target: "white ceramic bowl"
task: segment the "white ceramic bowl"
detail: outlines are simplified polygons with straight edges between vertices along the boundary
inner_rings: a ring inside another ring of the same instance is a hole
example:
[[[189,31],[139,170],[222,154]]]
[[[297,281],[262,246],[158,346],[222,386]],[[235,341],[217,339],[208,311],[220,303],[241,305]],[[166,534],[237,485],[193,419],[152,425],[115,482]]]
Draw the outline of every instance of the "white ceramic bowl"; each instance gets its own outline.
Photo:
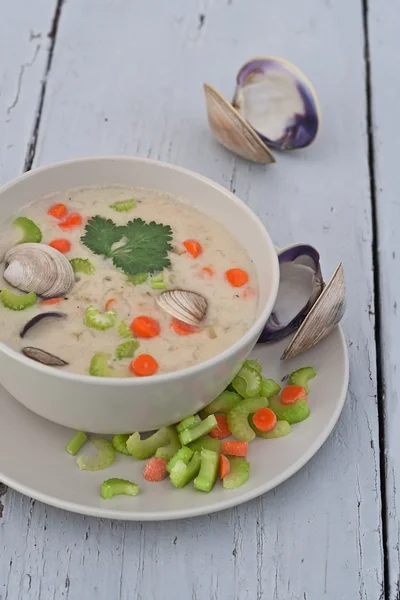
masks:
[[[29,359],[0,342],[0,382],[10,394],[32,411],[56,423],[77,429],[99,433],[117,433],[152,430],[178,421],[189,414],[193,414],[209,403],[227,386],[253,348],[263,327],[271,312],[276,298],[279,281],[279,266],[274,246],[264,226],[248,207],[230,192],[205,177],[169,164],[139,158],[119,157],[104,157],[73,160],[37,169],[18,178],[0,190],[0,222],[8,217],[22,206],[49,193],[93,185],[121,184],[159,189],[181,197],[224,224],[245,246],[256,267],[259,284],[259,306],[255,323],[240,340],[216,357],[186,369],[145,378],[119,379],[91,377],[45,366]]]

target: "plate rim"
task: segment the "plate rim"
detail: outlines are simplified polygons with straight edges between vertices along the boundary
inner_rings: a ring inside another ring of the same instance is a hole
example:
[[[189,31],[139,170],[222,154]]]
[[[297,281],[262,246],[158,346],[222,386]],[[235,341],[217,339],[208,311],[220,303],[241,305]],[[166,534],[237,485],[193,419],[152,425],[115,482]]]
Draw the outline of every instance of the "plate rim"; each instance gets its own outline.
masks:
[[[68,511],[77,514],[107,519],[138,522],[169,521],[191,518],[226,510],[254,499],[270,491],[289,479],[307,464],[310,460],[319,450],[331,434],[339,419],[345,403],[349,381],[349,359],[348,348],[342,326],[338,325],[341,343],[343,348],[345,364],[345,371],[337,406],[331,418],[310,447],[287,469],[266,484],[258,486],[241,495],[222,501],[205,503],[204,506],[164,512],[153,512],[123,511],[105,507],[101,508],[91,507],[58,498],[41,492],[33,488],[24,485],[0,472],[0,479],[5,485],[26,496],[50,506]]]

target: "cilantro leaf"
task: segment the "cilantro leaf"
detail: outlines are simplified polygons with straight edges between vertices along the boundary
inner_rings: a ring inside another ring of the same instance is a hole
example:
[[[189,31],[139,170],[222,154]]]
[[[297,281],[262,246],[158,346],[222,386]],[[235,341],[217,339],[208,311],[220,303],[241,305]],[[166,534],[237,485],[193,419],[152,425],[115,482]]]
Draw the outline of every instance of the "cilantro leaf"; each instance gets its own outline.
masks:
[[[85,234],[81,239],[82,243],[96,254],[102,254],[112,259],[115,266],[129,275],[134,275],[140,273],[151,273],[162,270],[171,264],[167,254],[172,248],[170,242],[172,238],[172,231],[170,227],[154,222],[147,223],[139,218],[129,222],[124,226],[118,226],[111,220],[98,216],[90,218],[85,228]]]
[[[122,269],[126,273],[130,275],[146,272],[151,273],[157,271],[161,271],[170,265],[170,261],[168,257],[168,251],[173,250],[170,242],[172,238],[172,231],[170,227],[154,222],[147,223],[139,218],[129,221],[126,226],[120,228],[123,234],[122,244],[110,253],[115,266]]]
[[[116,242],[120,241],[123,236],[123,232],[114,223],[111,219],[106,219],[99,216],[95,216],[89,220],[85,228],[85,235],[81,239],[82,243],[90,249],[94,254],[110,256],[112,247]]]

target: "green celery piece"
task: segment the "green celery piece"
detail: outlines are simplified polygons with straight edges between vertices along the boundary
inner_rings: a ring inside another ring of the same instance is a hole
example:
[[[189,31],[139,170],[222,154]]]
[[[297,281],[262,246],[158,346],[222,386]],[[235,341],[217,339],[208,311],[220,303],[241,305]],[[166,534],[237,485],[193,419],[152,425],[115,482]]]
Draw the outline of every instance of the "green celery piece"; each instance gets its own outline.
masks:
[[[301,399],[290,405],[283,405],[278,395],[274,396],[269,399],[271,409],[275,414],[279,422],[280,421],[286,421],[290,424],[294,424],[302,421],[308,418],[310,414],[310,410],[306,399]]]
[[[171,434],[168,427],[163,427],[147,438],[147,439],[142,440],[139,432],[135,432],[127,439],[127,448],[131,455],[140,460],[144,460],[153,456],[154,456],[157,450],[165,445],[170,439]]]
[[[167,283],[163,282],[151,282],[151,288],[155,290],[167,289]]]
[[[162,446],[157,449],[155,454],[156,458],[160,458],[164,459],[168,461],[176,454],[181,447],[181,444],[176,430],[174,426],[166,427],[167,433],[167,438],[168,444]]]
[[[107,440],[103,438],[96,438],[91,441],[97,450],[97,454],[95,456],[89,455],[80,455],[77,459],[77,463],[80,470],[84,470],[95,471],[107,468],[113,464],[115,457],[115,452],[111,443]]]
[[[87,440],[87,436],[84,432],[80,431],[78,431],[67,444],[65,447],[65,449],[68,453],[72,455],[76,455],[77,453],[86,442]]]
[[[227,416],[228,426],[234,437],[241,441],[245,441],[249,442],[255,439],[256,435],[248,423],[248,415],[254,413],[261,408],[267,408],[269,404],[268,400],[263,397],[252,398],[244,399],[229,412]]]
[[[275,426],[271,431],[267,432],[262,432],[258,430],[254,424],[252,418],[251,414],[248,421],[250,426],[256,434],[256,436],[265,439],[273,439],[286,436],[291,432],[291,425],[286,421],[282,420],[277,422]]]
[[[95,272],[95,268],[94,266],[89,259],[75,258],[74,258],[70,260],[70,263],[75,273],[80,273],[89,275]]]
[[[37,298],[36,294],[32,292],[22,295],[15,294],[8,289],[4,288],[0,293],[0,300],[5,307],[12,310],[17,311],[24,310],[35,305]]]
[[[312,379],[316,376],[316,372],[313,367],[309,366],[310,367],[304,367],[297,370],[293,372],[289,375],[289,385],[297,385],[303,387],[307,395],[309,394],[309,388],[308,381]]]
[[[203,438],[198,439],[191,443],[187,446],[194,451],[200,452],[204,449],[211,450],[220,454],[221,452],[222,443],[219,439],[215,438],[205,437],[201,437]]]
[[[121,321],[118,326],[117,331],[118,331],[118,335],[123,338],[132,338],[134,337],[129,327],[125,321]]]
[[[110,205],[110,209],[111,208],[118,212],[126,212],[130,210],[136,206],[136,200],[132,198],[133,199],[121,200],[123,201],[118,201]]]
[[[17,227],[21,230],[22,234],[22,239],[17,243],[40,243],[42,240],[42,233],[39,227],[31,220],[26,217],[17,217],[13,223],[13,225]]]
[[[233,392],[225,390],[214,400],[207,406],[202,410],[202,415],[207,416],[211,414],[223,413],[225,414],[229,412],[232,408],[242,400],[242,398],[237,392]]]
[[[190,415],[183,420],[177,425],[176,430],[179,434],[180,433],[186,429],[188,429],[200,423],[201,422],[201,418],[197,415]]]
[[[135,352],[138,348],[140,344],[138,340],[134,339],[131,339],[126,341],[119,344],[115,351],[116,358],[120,360],[124,358],[132,358]]]
[[[255,370],[244,365],[239,372],[232,382],[232,386],[239,394],[245,398],[259,396],[262,386],[262,376]]]
[[[209,450],[203,449],[201,453],[201,464],[199,473],[194,481],[194,487],[199,490],[205,492],[210,492],[214,486],[217,478],[219,461],[219,454]]]
[[[246,483],[249,478],[250,474],[250,463],[243,458],[239,457],[229,457],[230,467],[230,471],[228,475],[223,479],[223,485],[224,489],[233,489],[239,487],[245,483]]]
[[[169,461],[166,468],[168,473],[170,473],[175,464],[179,461],[183,461],[186,464],[188,464],[192,457],[194,453],[194,451],[185,445],[184,447],[181,447],[178,451]]]
[[[149,274],[147,273],[139,273],[137,274],[128,276],[127,279],[128,282],[133,284],[134,285],[139,285],[144,283],[148,280]]]
[[[97,352],[93,357],[90,364],[89,369],[89,373],[91,376],[104,377],[113,377],[115,373],[114,370],[109,367],[109,362],[112,358],[111,354],[103,352]]]
[[[186,445],[192,442],[198,438],[207,435],[213,428],[217,426],[217,421],[214,415],[209,415],[208,417],[190,429],[186,429],[179,434],[179,438],[182,445]]]
[[[126,455],[131,456],[131,455],[127,448],[126,443],[130,436],[130,434],[117,434],[113,436],[112,440],[112,444],[115,450],[119,453]]]
[[[101,487],[101,497],[104,499],[109,499],[116,495],[127,495],[134,496],[138,494],[139,490],[139,486],[136,484],[128,480],[117,478],[111,478],[105,481],[104,481]]]
[[[103,313],[102,313],[92,305],[86,308],[84,320],[86,326],[100,330],[107,330],[115,325],[117,315],[116,311],[112,309]]]
[[[256,371],[261,374],[262,372],[262,367],[258,360],[252,359],[247,359],[244,364],[243,366],[250,368]]]
[[[274,380],[265,378],[263,376],[262,381],[262,385],[260,395],[264,397],[268,398],[274,395],[278,394],[281,388]]]
[[[151,277],[151,282],[159,283],[163,281],[164,281],[164,274],[165,273],[161,272],[157,274],[153,274]]]
[[[171,482],[174,486],[179,488],[185,486],[197,476],[199,472],[201,464],[201,456],[199,452],[195,452],[189,463],[187,464],[182,460],[177,461],[171,470],[170,474],[170,478]]]

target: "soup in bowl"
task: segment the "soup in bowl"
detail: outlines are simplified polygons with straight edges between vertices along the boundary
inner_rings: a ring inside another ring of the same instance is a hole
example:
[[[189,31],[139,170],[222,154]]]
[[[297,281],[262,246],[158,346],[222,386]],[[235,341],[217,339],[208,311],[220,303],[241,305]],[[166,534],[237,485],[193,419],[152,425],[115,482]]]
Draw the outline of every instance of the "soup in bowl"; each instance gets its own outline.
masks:
[[[0,298],[0,383],[20,402],[38,414],[59,424],[98,433],[119,433],[151,430],[177,421],[207,405],[227,386],[251,351],[273,307],[280,277],[277,258],[270,236],[255,215],[233,194],[202,176],[171,165],[138,158],[112,157],[75,160],[31,171],[0,190],[1,287]]]

